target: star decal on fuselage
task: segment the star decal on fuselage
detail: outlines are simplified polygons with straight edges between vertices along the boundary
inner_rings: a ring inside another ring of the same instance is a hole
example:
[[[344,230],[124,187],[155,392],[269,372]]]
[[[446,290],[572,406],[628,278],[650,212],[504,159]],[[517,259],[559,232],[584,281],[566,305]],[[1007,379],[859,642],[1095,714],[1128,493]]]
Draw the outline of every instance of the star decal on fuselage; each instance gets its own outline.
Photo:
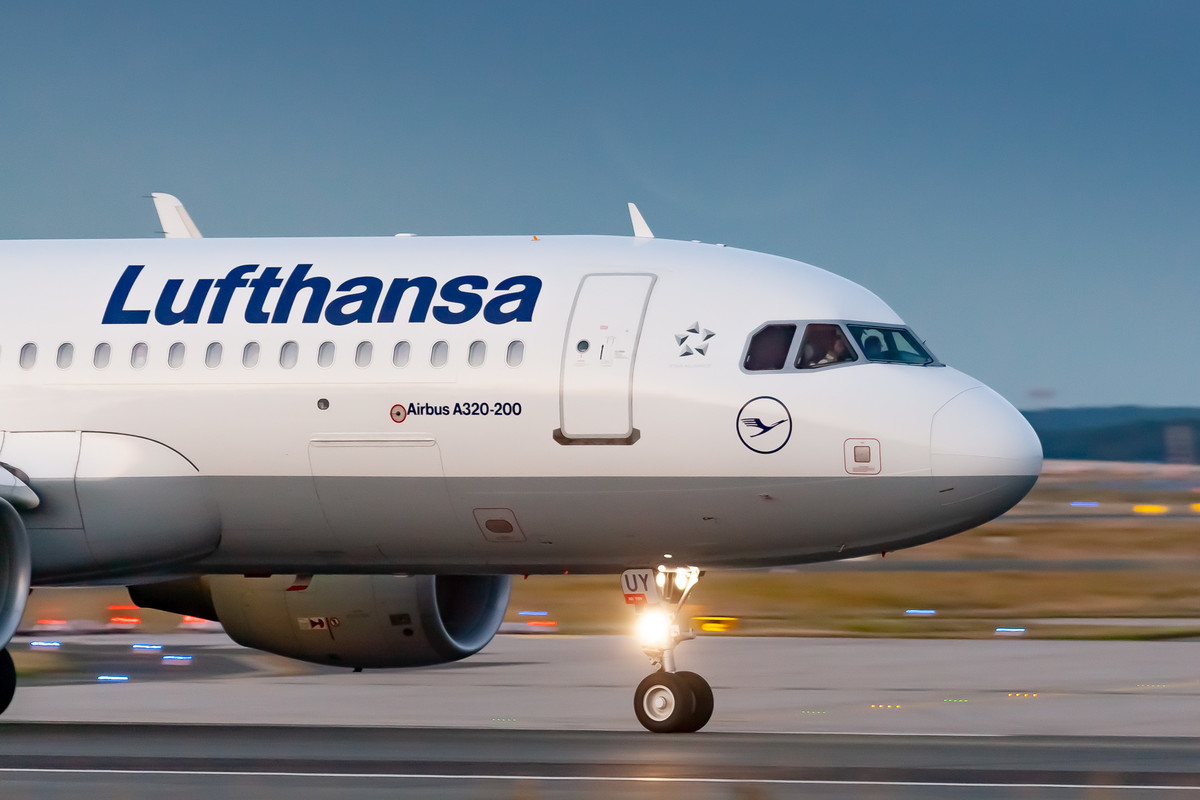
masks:
[[[710,340],[717,335],[712,331],[702,327],[699,322],[695,322],[683,333],[675,335],[676,344],[681,348],[678,354],[681,358],[696,355],[703,356],[707,354]]]

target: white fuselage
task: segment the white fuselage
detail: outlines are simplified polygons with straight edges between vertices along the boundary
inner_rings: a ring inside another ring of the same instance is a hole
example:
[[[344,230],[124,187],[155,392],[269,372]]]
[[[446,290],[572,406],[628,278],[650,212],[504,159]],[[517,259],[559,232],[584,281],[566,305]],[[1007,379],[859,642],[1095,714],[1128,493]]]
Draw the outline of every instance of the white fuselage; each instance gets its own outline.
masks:
[[[770,322],[904,324],[882,300],[852,282],[799,262],[728,248],[647,238],[521,237],[0,242],[0,462],[26,478],[40,504],[22,512],[32,545],[35,582],[133,578],[188,572],[600,572],[673,559],[709,567],[785,564],[878,552],[950,535],[1001,514],[1027,492],[1040,468],[1041,446],[1021,416],[993,391],[950,367],[856,361],[817,369],[749,370],[743,367],[750,337]]]

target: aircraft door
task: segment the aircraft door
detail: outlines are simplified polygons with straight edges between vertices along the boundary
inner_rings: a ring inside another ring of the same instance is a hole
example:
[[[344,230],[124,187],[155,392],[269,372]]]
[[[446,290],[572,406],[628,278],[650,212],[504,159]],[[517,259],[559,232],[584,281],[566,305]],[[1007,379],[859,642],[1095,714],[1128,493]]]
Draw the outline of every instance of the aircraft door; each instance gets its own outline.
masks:
[[[634,426],[632,381],[636,352],[649,298],[656,276],[648,274],[590,274],[582,279],[573,307],[563,351],[560,398],[560,427],[554,438],[565,444],[632,444],[640,435]]]

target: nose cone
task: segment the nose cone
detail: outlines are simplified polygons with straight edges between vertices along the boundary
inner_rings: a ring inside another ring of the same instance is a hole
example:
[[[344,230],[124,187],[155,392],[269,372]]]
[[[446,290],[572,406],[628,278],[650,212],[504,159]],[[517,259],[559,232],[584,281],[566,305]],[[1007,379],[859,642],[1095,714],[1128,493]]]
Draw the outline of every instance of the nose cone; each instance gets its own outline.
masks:
[[[1015,504],[1031,489],[1042,466],[1042,448],[1037,435],[1022,415],[999,395],[990,389],[981,386],[959,393],[934,414],[931,431],[931,465],[937,491],[944,506],[969,502],[984,521],[1002,513]]]

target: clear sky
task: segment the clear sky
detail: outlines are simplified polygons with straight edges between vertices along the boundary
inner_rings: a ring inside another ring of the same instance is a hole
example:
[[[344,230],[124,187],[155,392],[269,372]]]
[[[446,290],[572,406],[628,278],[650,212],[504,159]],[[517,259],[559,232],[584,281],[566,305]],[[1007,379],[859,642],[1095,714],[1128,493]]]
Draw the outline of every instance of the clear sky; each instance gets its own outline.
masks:
[[[158,230],[148,192],[176,193],[206,236],[529,233],[631,233],[624,202],[637,202],[657,236],[725,243],[815,263],[865,285],[894,307],[942,359],[990,384],[1022,407],[1127,404],[1200,406],[1200,2],[1058,2],[645,2],[533,0],[506,2],[9,2],[0,11],[0,238],[152,236]]]

